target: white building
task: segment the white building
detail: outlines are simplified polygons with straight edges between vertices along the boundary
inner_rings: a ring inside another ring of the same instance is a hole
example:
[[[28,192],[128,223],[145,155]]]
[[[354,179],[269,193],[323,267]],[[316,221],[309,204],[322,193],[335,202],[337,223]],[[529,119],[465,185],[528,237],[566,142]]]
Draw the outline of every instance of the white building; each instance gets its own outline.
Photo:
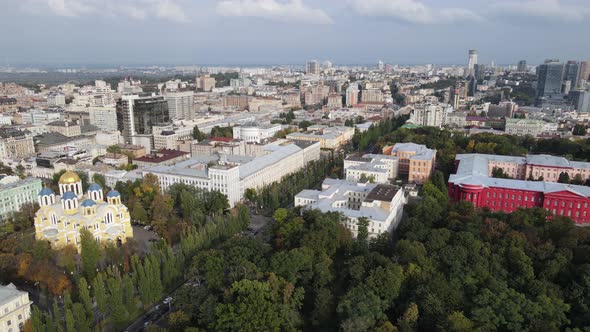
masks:
[[[66,104],[65,95],[61,93],[50,93],[47,97],[47,104],[50,106],[65,106]]]
[[[407,122],[422,126],[431,126],[440,128],[446,124],[447,118],[447,114],[452,113],[453,109],[450,105],[446,104],[432,103],[428,103],[424,104],[417,104],[413,106],[413,109],[410,114],[410,118]]]
[[[30,316],[30,307],[32,303],[30,300],[27,292],[18,290],[12,283],[6,286],[0,286],[0,331],[11,332],[16,332],[24,330],[24,325]]]
[[[104,107],[90,107],[86,109],[89,113],[90,123],[91,124],[101,129],[101,131],[117,131],[117,123],[116,108],[113,106],[106,106]]]
[[[150,173],[157,176],[161,188],[165,190],[175,183],[182,183],[209,191],[213,190],[218,191],[226,195],[232,207],[241,200],[246,189],[253,188],[258,190],[268,185],[281,180],[284,176],[298,171],[306,166],[308,161],[319,160],[320,156],[320,144],[298,143],[288,142],[282,145],[276,145],[270,144],[265,147],[267,153],[259,157],[219,154],[194,157],[188,160],[169,166],[160,166],[144,169],[141,174],[145,175]]]
[[[292,133],[286,136],[287,139],[320,142],[322,149],[336,149],[347,144],[351,141],[354,134],[354,128],[339,126],[331,127],[320,125],[315,125],[307,128],[307,132],[296,133]]]
[[[524,136],[525,135],[531,135],[535,137],[542,133],[544,129],[544,123],[542,120],[528,119],[522,119],[506,118],[506,124],[505,131],[507,134]]]
[[[9,217],[13,212],[18,212],[23,205],[36,202],[37,194],[42,189],[42,180],[32,177],[21,180],[18,176],[8,176],[0,179],[0,220]]]
[[[397,178],[399,162],[397,157],[384,155],[370,154],[366,154],[361,157],[353,156],[348,156],[344,161],[344,168],[347,181],[360,182],[363,178],[368,180],[370,182],[386,184],[391,182],[390,180]]]
[[[274,137],[275,134],[282,129],[282,126],[279,124],[259,125],[255,123],[250,123],[239,126],[233,127],[233,139],[241,139],[248,143],[260,143],[265,140]]]
[[[164,126],[152,126],[154,148],[155,150],[168,149],[174,150],[177,149],[177,145],[179,140],[191,139],[192,135],[193,129],[185,126],[166,125]]]
[[[323,182],[321,190],[304,190],[297,194],[294,199],[295,206],[301,206],[307,209],[317,209],[323,212],[340,212],[347,218],[343,225],[356,237],[358,233],[358,219],[363,217],[369,220],[368,230],[370,239],[376,237],[380,234],[392,232],[401,221],[403,213],[403,207],[406,202],[402,188],[390,185],[365,183],[357,183],[345,180],[328,179]]]
[[[367,89],[363,90],[361,95],[362,103],[379,103],[384,101],[384,96],[381,90],[376,88],[369,88],[371,89]]]
[[[191,119],[194,118],[194,92],[190,91],[185,91],[181,92],[166,92],[165,97],[168,104],[169,115],[171,120]]]

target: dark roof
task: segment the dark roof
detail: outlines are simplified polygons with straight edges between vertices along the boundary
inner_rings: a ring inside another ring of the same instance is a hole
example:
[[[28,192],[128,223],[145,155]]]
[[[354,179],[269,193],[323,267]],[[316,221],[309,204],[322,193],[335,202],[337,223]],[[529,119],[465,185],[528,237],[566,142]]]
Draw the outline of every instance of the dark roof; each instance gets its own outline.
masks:
[[[164,149],[159,151],[154,154],[147,155],[133,160],[135,161],[153,163],[158,163],[166,161],[180,157],[189,154],[178,150],[172,150]]]
[[[59,120],[57,121],[53,121],[47,124],[47,125],[51,126],[55,126],[64,127],[67,125],[68,126],[75,126],[79,125],[78,123],[71,121],[65,121]]]
[[[303,149],[304,149],[314,144],[318,143],[317,141],[313,141],[297,140],[292,140],[294,144],[295,144],[299,147]]]
[[[353,161],[366,162],[371,162],[372,159],[370,158],[365,158],[358,156],[350,155],[352,156],[348,156],[345,160]]]
[[[46,133],[35,136],[34,139],[36,144],[49,145],[64,143],[71,141],[71,138],[68,137],[60,133],[54,132],[48,132],[50,133]]]
[[[366,200],[371,201],[377,200],[378,201],[384,201],[388,202],[391,201],[398,191],[399,187],[391,185],[378,184],[368,195]]]
[[[16,128],[12,127],[2,127],[4,128],[0,128],[0,136],[1,138],[18,137],[23,137],[27,134],[30,133],[28,130],[22,131]]]
[[[81,126],[81,132],[82,134],[91,132],[95,132],[100,131],[100,128],[96,126],[92,125],[85,125]]]
[[[5,97],[0,97],[0,105],[13,105],[17,103],[17,100],[15,98]]]

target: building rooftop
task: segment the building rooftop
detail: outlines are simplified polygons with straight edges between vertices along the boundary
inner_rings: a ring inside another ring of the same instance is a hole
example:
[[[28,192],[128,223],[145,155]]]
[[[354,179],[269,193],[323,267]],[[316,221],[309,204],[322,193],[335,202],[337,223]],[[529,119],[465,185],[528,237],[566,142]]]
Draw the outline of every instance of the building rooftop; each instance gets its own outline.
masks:
[[[14,284],[11,283],[5,286],[0,285],[0,305],[2,305],[6,304],[10,302],[14,299],[23,295],[28,294],[27,292],[18,290]]]
[[[154,154],[148,155],[138,158],[132,160],[138,162],[155,163],[159,163],[163,162],[184,156],[190,154],[188,153],[177,150],[162,149]]]
[[[379,184],[370,192],[366,199],[368,201],[379,201],[390,202],[394,197],[400,188],[396,186],[391,185]]]
[[[562,191],[568,191],[584,197],[590,197],[590,187],[558,183],[537,181],[530,181],[509,179],[493,178],[489,176],[489,161],[493,160],[503,162],[512,162],[522,164],[528,162],[530,157],[536,157],[529,160],[542,161],[552,160],[552,158],[545,158],[545,156],[534,156],[520,157],[479,154],[461,154],[456,156],[456,160],[460,162],[456,172],[449,177],[449,183],[453,183],[456,185],[470,185],[488,187],[494,187],[518,190],[533,191],[547,193]],[[556,167],[560,167],[562,160],[559,160]],[[550,166],[545,164],[540,164],[543,165]]]

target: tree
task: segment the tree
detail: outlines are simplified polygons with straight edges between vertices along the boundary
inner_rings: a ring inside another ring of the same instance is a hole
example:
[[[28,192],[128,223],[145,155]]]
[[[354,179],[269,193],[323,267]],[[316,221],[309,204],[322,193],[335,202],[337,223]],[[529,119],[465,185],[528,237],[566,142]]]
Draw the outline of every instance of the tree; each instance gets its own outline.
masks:
[[[195,126],[193,129],[192,135],[193,139],[200,141],[202,141],[206,139],[206,135],[204,134],[199,130],[198,126],[195,125]]]
[[[301,129],[306,129],[310,126],[314,125],[314,123],[309,121],[304,120],[304,121],[299,122],[298,128],[299,127]]]
[[[368,237],[369,233],[368,231],[368,227],[370,222],[368,218],[364,217],[360,217],[357,221],[357,229],[358,227],[357,236],[357,242],[360,250],[364,252],[368,250],[368,244],[369,246]]]
[[[92,299],[90,295],[89,286],[85,278],[81,277],[78,282],[78,290],[80,299],[87,314],[92,317],[93,313],[93,308]]]
[[[112,145],[108,147],[107,148],[107,152],[110,153],[121,154],[122,152],[122,150],[120,146],[118,145]]]
[[[105,283],[103,273],[98,273],[92,284],[92,289],[97,308],[100,314],[105,314],[107,309],[107,292],[105,287]]]
[[[183,312],[185,311],[180,310],[176,310],[178,311],[171,312],[169,316],[168,321],[173,328],[176,329],[181,330],[186,326],[190,319],[188,315]]]
[[[576,124],[573,129],[573,135],[578,136],[585,136],[587,133],[587,129],[585,125],[581,124]]]
[[[463,312],[457,311],[453,311],[448,317],[446,323],[446,327],[448,331],[459,332],[464,332],[473,331],[473,322],[464,316]]]
[[[104,175],[97,173],[95,173],[92,178],[92,181],[95,183],[100,185],[103,190],[106,190],[106,181]]]
[[[564,183],[566,184],[570,183],[570,178],[569,174],[565,172],[561,172],[559,176],[558,181],[560,183]]]
[[[281,209],[277,209],[273,215],[273,217],[278,223],[282,223],[288,216],[288,210],[283,208],[279,208]]]
[[[492,172],[492,177],[497,178],[502,178],[511,179],[511,177],[507,174],[506,174],[502,168],[497,167],[493,167]]]
[[[101,252],[99,244],[90,231],[85,229],[81,229],[80,233],[81,251],[81,256],[83,269],[82,269],[85,276],[89,281],[95,278],[98,261],[99,261]]]
[[[220,331],[270,331],[295,330],[300,325],[301,321],[297,310],[301,304],[303,293],[301,289],[295,289],[272,276],[270,280],[265,282],[245,279],[235,282],[229,290],[225,302],[217,306],[215,311],[216,319],[214,329]]]

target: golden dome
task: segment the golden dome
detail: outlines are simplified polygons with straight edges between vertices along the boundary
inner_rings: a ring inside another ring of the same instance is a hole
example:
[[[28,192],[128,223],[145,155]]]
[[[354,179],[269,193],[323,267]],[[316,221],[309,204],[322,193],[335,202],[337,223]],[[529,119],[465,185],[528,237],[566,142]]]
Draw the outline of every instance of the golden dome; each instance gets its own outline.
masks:
[[[60,178],[59,180],[59,184],[72,184],[77,183],[81,181],[80,177],[74,172],[70,171],[66,171]]]

